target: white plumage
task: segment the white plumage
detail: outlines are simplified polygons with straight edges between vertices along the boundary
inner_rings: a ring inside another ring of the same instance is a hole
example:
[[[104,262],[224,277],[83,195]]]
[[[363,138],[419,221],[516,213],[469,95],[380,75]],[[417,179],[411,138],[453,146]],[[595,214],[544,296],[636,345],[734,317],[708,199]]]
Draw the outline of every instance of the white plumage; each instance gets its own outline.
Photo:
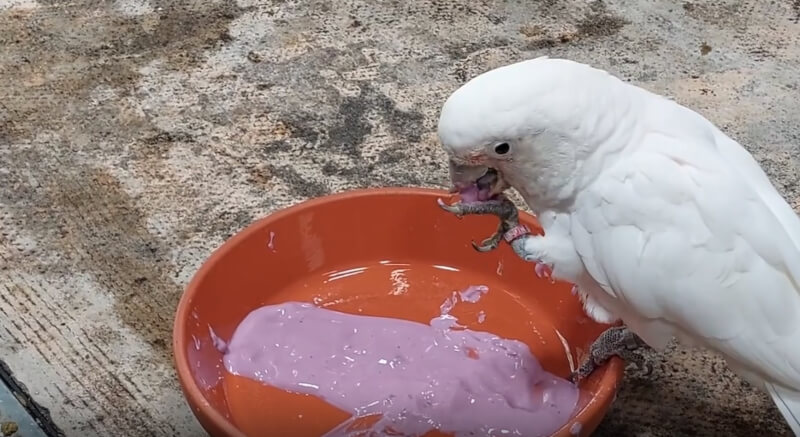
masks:
[[[600,322],[622,321],[652,347],[662,348],[673,336],[688,344],[712,349],[723,355],[732,369],[754,384],[767,390],[796,435],[800,435],[800,220],[749,153],[702,116],[670,100],[624,82],[600,70],[566,60],[539,58],[499,68],[477,77],[455,92],[443,106],[439,128],[441,141],[453,161],[496,168],[506,182],[518,190],[542,223],[546,236],[526,238],[523,248],[530,257],[552,266],[555,277],[576,283],[588,314]],[[510,152],[498,155],[493,148],[498,143],[510,143]]]

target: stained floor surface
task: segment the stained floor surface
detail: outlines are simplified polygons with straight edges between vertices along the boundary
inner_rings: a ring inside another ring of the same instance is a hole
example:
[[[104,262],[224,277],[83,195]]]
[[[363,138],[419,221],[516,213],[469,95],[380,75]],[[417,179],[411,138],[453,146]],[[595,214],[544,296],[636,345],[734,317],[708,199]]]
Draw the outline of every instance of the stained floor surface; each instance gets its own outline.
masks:
[[[545,54],[589,62],[700,111],[750,149],[791,204],[800,206],[797,170],[800,154],[800,112],[797,107],[800,64],[800,3],[794,0],[673,2],[649,0],[436,1],[296,0],[122,0],[108,1],[0,0],[0,247],[0,354],[67,435],[198,435],[200,428],[183,402],[171,365],[170,334],[172,316],[183,286],[211,250],[254,219],[307,198],[354,187],[390,185],[444,186],[448,172],[434,133],[439,108],[449,93],[474,74],[509,62]],[[790,435],[768,399],[733,376],[717,357],[676,349],[656,357],[654,376],[629,375],[611,414],[597,433],[602,436]]]

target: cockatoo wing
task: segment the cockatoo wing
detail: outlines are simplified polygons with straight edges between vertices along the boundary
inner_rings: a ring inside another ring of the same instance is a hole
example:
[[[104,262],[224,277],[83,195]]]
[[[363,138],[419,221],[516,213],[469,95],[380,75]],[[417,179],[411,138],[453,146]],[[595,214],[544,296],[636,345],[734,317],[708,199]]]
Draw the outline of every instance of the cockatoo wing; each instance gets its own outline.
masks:
[[[768,384],[776,384],[790,393],[800,393],[800,252],[785,229],[744,175],[725,161],[713,145],[688,143],[660,133],[647,134],[638,148],[619,160],[578,197],[571,225],[571,231],[576,249],[592,277],[618,302],[623,320],[635,320],[641,330],[665,326],[723,354],[732,367]]]

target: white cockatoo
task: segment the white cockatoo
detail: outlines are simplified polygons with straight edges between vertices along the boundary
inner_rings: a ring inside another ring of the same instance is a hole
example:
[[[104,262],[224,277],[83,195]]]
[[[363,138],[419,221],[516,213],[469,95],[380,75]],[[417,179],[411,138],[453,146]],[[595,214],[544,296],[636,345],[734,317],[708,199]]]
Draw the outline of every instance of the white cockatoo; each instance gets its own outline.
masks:
[[[575,284],[586,313],[599,323],[624,322],[600,336],[574,378],[582,378],[614,354],[630,360],[637,345],[662,349],[673,337],[690,346],[708,348],[722,355],[737,374],[769,393],[796,436],[800,434],[800,220],[749,153],[701,115],[666,98],[627,83],[601,70],[568,60],[540,57],[495,69],[475,77],[451,95],[442,108],[438,129],[440,140],[449,158],[453,191],[462,193],[460,203],[441,206],[457,214],[493,214],[502,218],[500,231],[477,248],[484,251],[495,248],[504,236],[519,256],[537,264],[536,273]],[[517,190],[542,224],[544,236],[533,235],[517,224],[517,210],[501,193],[510,186]]]

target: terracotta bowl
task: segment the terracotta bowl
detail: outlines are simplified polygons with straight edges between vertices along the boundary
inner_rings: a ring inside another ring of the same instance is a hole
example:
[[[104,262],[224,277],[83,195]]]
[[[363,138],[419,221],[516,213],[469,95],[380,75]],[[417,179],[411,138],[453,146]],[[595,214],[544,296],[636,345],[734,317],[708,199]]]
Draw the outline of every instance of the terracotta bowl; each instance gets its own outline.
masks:
[[[439,312],[439,305],[454,291],[480,282],[491,289],[476,305],[456,305],[453,315],[470,328],[524,341],[547,370],[564,378],[591,342],[608,326],[596,324],[585,316],[568,283],[552,283],[536,278],[533,265],[518,258],[506,243],[491,253],[478,253],[469,242],[480,241],[497,228],[497,218],[488,216],[470,216],[460,219],[438,208],[436,198],[449,198],[446,192],[426,189],[392,188],[353,191],[311,200],[263,218],[225,242],[198,271],[180,300],[175,321],[173,345],[179,379],[188,402],[203,427],[213,436],[237,437],[273,435],[320,436],[350,415],[314,397],[292,394],[226,373],[220,352],[214,347],[211,333],[228,342],[239,322],[255,307],[292,300],[313,302],[334,310],[369,315],[402,318],[426,323]],[[582,383],[582,394],[575,417],[554,435],[590,435],[609,408],[622,375],[623,363],[615,358]],[[532,216],[523,213],[521,219],[533,229],[540,229]],[[487,319],[477,325],[477,312],[483,310]],[[405,293],[390,293],[395,287],[403,287]],[[402,281],[398,282],[397,270],[402,271]]]

